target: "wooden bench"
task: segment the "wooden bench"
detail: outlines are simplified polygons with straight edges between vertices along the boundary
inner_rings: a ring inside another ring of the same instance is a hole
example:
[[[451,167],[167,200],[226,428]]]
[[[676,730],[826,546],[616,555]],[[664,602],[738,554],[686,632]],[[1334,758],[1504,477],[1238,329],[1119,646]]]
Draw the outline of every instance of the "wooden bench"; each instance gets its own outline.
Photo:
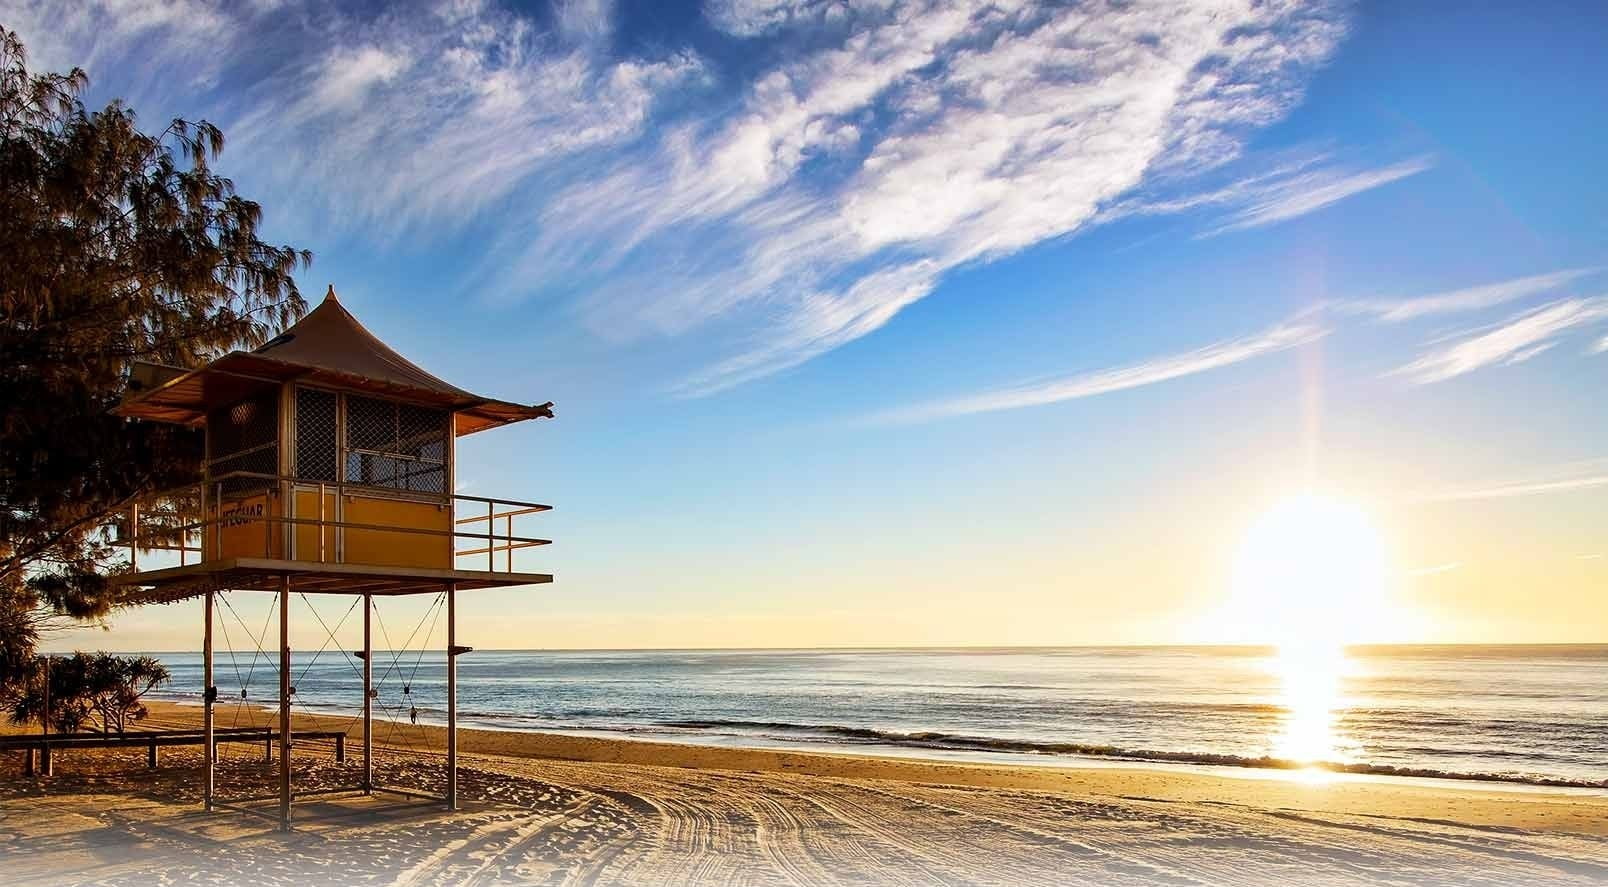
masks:
[[[205,745],[205,732],[198,729],[133,731],[120,734],[87,733],[17,734],[0,736],[0,751],[21,750],[25,753],[23,775],[32,775],[35,771],[35,752],[39,755],[40,769],[48,773],[48,754],[53,750],[76,748],[113,748],[144,747],[148,749],[147,766],[153,769],[158,766],[160,747]],[[273,728],[245,728],[219,728],[214,731],[212,754],[216,760],[218,744],[263,742],[266,761],[271,761],[279,735]],[[302,740],[334,740],[335,761],[344,763],[346,733],[342,731],[292,731],[292,743]]]

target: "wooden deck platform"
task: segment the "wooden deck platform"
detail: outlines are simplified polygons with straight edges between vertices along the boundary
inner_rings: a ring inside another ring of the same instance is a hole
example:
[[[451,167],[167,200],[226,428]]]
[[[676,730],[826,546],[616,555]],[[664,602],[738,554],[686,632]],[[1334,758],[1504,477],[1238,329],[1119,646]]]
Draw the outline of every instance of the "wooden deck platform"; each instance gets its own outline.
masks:
[[[130,595],[130,603],[166,603],[200,595],[209,590],[229,589],[279,591],[281,577],[288,575],[292,592],[345,594],[400,595],[437,592],[452,584],[459,590],[511,587],[552,583],[552,574],[484,571],[317,562],[262,558],[238,557],[117,576],[112,579],[116,584],[141,588]]]

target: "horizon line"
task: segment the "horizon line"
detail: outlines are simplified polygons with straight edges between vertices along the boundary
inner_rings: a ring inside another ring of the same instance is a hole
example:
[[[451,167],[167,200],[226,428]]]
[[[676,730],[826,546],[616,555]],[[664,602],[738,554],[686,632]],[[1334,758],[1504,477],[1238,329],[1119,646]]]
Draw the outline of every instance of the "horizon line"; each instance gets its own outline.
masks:
[[[653,653],[872,652],[961,652],[1065,650],[1262,649],[1278,648],[1277,643],[1233,642],[1028,645],[898,645],[707,647],[478,647],[471,652],[494,653]],[[1434,647],[1438,648],[1497,647],[1520,648],[1551,647],[1608,647],[1608,640],[1595,641],[1413,642],[1360,642],[1342,645],[1344,649]],[[157,655],[176,653],[201,653],[201,649],[148,650],[98,650],[44,651],[44,655],[67,655],[78,652],[97,652]],[[397,652],[391,648],[372,647],[376,651]],[[441,652],[440,648],[427,648],[422,652]],[[417,648],[398,648],[407,652],[415,652]]]

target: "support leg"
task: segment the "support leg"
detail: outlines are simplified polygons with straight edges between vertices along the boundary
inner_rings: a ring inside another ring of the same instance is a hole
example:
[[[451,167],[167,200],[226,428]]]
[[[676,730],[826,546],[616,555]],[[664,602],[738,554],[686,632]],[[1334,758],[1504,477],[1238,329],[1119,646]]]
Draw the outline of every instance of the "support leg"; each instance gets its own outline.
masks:
[[[446,803],[449,810],[457,810],[457,769],[456,652],[456,642],[455,583],[449,583],[446,590],[447,620],[447,655],[446,659],[447,679],[447,778]]]
[[[281,830],[289,831],[291,824],[291,750],[292,746],[291,719],[291,659],[289,641],[290,578],[288,574],[280,576],[279,602],[280,612],[280,705],[279,717],[280,735],[280,810]]]
[[[213,640],[214,590],[205,592],[204,604],[205,624],[203,643],[203,673],[204,697],[203,732],[204,737],[203,750],[205,759],[204,774],[204,809],[210,813],[213,808],[215,785],[215,763],[216,757],[214,707],[215,688],[214,683],[214,657]]]
[[[371,629],[372,611],[372,596],[366,592],[363,596],[364,615],[363,620],[363,768],[362,786],[365,794],[372,794],[374,784],[373,780],[372,667],[373,654]]]

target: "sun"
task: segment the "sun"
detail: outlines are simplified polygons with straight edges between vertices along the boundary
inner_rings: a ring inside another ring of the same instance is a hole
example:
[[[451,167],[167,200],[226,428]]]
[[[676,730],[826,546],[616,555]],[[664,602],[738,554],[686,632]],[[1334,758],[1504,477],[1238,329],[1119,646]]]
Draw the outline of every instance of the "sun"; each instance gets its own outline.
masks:
[[[1253,522],[1243,537],[1234,563],[1232,608],[1244,634],[1278,646],[1284,654],[1326,655],[1338,647],[1364,639],[1384,618],[1387,605],[1387,559],[1384,541],[1365,511],[1355,504],[1314,494],[1305,494],[1282,501]]]

